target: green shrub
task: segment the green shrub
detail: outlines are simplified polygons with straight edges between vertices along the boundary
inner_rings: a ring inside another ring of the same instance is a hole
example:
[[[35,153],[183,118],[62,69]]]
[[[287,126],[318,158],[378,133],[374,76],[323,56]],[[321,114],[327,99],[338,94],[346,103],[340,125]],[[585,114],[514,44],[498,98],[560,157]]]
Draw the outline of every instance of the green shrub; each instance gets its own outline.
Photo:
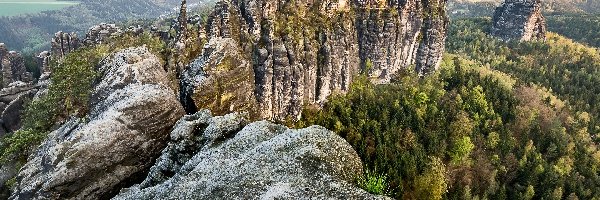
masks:
[[[4,162],[8,161],[12,159],[17,159],[17,161],[23,161],[27,158],[24,156],[29,154],[32,150],[33,144],[38,144],[45,138],[45,134],[35,131],[31,129],[23,129],[25,130],[20,130],[14,133],[9,137],[3,138],[2,142],[3,146],[3,151],[1,156],[0,161]]]
[[[379,195],[389,195],[390,193],[388,180],[388,176],[384,174],[378,174],[374,171],[369,170],[366,166],[365,171],[363,175],[358,177],[357,179],[357,183],[359,187],[363,189],[372,194]]]

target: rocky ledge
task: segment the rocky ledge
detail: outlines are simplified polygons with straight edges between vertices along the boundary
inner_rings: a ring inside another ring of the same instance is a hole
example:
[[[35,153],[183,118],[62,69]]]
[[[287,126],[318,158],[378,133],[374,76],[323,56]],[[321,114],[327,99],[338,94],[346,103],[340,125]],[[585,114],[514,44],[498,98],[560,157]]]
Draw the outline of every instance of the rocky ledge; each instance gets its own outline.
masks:
[[[318,126],[295,130],[265,121],[254,122],[247,125],[244,115],[235,113],[212,118],[210,111],[203,110],[193,115],[188,115],[179,120],[170,135],[170,141],[144,181],[140,184],[123,190],[114,199],[277,199],[386,199],[386,197],[372,195],[352,184],[356,177],[362,174],[362,165],[359,157],[346,141],[332,132]]]

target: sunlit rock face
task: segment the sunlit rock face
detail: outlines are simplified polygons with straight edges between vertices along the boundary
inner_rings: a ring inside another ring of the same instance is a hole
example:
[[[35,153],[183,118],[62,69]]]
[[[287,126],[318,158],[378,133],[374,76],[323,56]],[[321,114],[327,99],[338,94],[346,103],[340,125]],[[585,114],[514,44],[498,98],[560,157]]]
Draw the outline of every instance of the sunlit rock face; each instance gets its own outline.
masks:
[[[444,0],[372,1],[327,0],[323,1],[310,1],[235,0],[217,2],[215,9],[209,17],[206,27],[206,33],[209,41],[219,38],[231,38],[237,41],[238,51],[250,62],[254,79],[254,90],[250,92],[255,96],[261,118],[279,120],[297,119],[305,105],[322,104],[332,94],[348,92],[354,76],[364,72],[376,83],[388,83],[398,70],[408,69],[415,70],[422,76],[432,73],[439,67],[444,50],[448,21],[446,14]]]
[[[540,0],[506,0],[500,7],[496,8],[493,18],[493,25],[490,34],[504,41],[517,41],[544,40],[546,32],[546,24],[545,19],[542,14],[542,4]]]

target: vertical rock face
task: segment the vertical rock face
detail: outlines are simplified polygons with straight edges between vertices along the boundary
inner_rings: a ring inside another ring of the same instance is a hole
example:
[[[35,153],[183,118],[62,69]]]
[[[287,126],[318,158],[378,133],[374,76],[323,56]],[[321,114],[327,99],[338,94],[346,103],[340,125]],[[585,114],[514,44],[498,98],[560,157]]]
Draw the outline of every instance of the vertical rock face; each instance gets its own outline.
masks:
[[[32,81],[32,77],[31,73],[27,72],[25,67],[25,63],[24,59],[21,54],[15,51],[8,51],[6,47],[3,43],[0,43],[0,70],[2,74],[2,86],[6,87],[12,83],[20,81],[28,83]]]
[[[358,1],[360,8],[358,12],[357,26],[360,48],[360,57],[363,62],[370,61],[368,73],[371,77],[376,77],[379,83],[389,82],[391,76],[399,70],[415,64],[417,72],[421,75],[425,75],[434,71],[439,67],[444,49],[448,21],[445,9],[445,0],[428,0],[420,1]]]
[[[61,31],[58,32],[54,34],[56,35],[52,38],[51,45],[51,54],[59,58],[63,57],[69,53],[79,48],[79,44],[80,42],[76,34],[74,33],[65,33]]]
[[[21,115],[24,108],[25,102],[31,99],[38,90],[30,84],[18,81],[19,82],[15,82],[0,90],[0,136],[3,136],[7,133],[13,132],[21,128]]]
[[[37,57],[36,55],[37,63],[37,64],[42,74],[50,72],[49,66],[50,62],[51,55],[49,51],[42,51]]]
[[[8,133],[18,130],[21,126],[21,113],[24,108],[25,102],[32,98],[37,90],[32,86],[33,81],[32,74],[26,71],[25,63],[23,58],[20,53],[13,51],[9,51],[3,43],[0,43],[0,71],[1,75],[0,92],[0,136],[3,136]]]
[[[348,1],[344,0],[330,0],[320,1],[304,0],[298,1],[248,0],[219,1],[209,18],[207,26],[208,39],[219,38],[232,38],[238,41],[240,52],[246,52],[254,70],[255,94],[263,118],[281,120],[299,117],[303,106],[307,104],[321,104],[329,95],[348,91],[353,77],[364,71],[375,83],[387,83],[398,70],[412,68],[421,75],[425,75],[437,69],[441,61],[448,22],[445,11],[445,0]]]
[[[542,7],[542,4],[540,0],[506,0],[500,7],[496,8],[493,19],[493,26],[491,29],[491,35],[499,38],[504,41],[529,41],[535,39],[539,39],[544,40],[546,32],[546,23],[541,11]]]
[[[221,38],[212,40],[206,44],[202,55],[188,65],[181,76],[180,99],[188,113],[194,112],[199,108],[206,108],[211,109],[214,113],[223,114],[230,113],[234,111],[246,111],[251,112],[256,105],[253,91],[254,87],[254,77],[251,62],[244,58],[237,47],[237,42],[230,38]]]

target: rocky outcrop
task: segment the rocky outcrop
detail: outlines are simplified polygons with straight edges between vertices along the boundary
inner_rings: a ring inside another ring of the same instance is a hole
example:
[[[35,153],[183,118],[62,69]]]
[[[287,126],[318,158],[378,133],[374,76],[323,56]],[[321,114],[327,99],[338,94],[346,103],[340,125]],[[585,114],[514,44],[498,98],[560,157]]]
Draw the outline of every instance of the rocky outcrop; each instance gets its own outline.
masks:
[[[386,197],[372,195],[354,185],[355,178],[362,173],[362,164],[356,153],[346,141],[332,132],[317,126],[296,130],[291,129],[265,121],[256,122],[247,125],[242,115],[234,113],[219,117],[212,117],[209,111],[203,110],[193,115],[188,115],[179,120],[170,135],[171,139],[147,177],[142,183],[121,191],[114,199],[265,199],[385,199]]]
[[[536,39],[543,40],[545,39],[546,29],[546,24],[545,19],[542,14],[542,5],[541,0],[506,0],[500,7],[496,8],[493,18],[493,24],[490,34],[504,41],[528,41]]]
[[[83,42],[84,45],[91,45],[100,44],[104,43],[107,39],[121,35],[123,32],[121,29],[114,24],[109,24],[104,23],[94,26],[89,29]]]
[[[0,43],[0,70],[1,74],[0,97],[0,136],[3,136],[8,133],[18,130],[21,126],[21,114],[25,103],[31,99],[37,90],[33,86],[33,78],[31,73],[26,71],[25,62],[20,53],[13,51],[8,51],[7,47],[2,43]]]
[[[120,189],[145,176],[145,171],[149,169],[162,150],[166,145],[168,134],[174,124],[184,113],[174,92],[167,85],[167,78],[158,58],[143,47],[122,50],[104,61],[99,70],[102,76],[94,87],[90,104],[91,111],[85,119],[72,119],[50,134],[34,154],[30,156],[28,161],[21,169],[17,178],[17,184],[10,199],[105,199],[114,195]]]
[[[353,77],[364,71],[377,83],[387,83],[397,71],[413,67],[421,75],[426,75],[436,70],[441,62],[448,22],[445,11],[445,0],[367,1],[327,0],[323,1],[285,1],[275,2],[271,0],[233,0],[217,2],[206,26],[208,41],[220,38],[231,38],[237,41],[239,52],[245,52],[247,60],[251,61],[255,79],[254,93],[263,118],[281,120],[298,118],[305,104],[322,104],[330,94],[348,92]]]
[[[48,51],[44,51],[37,55],[36,58],[37,64],[39,69],[42,74],[50,72],[50,65],[51,53]]]
[[[196,112],[198,108],[207,108],[213,111],[213,113],[221,115],[237,111],[244,111],[256,114],[256,101],[254,97],[254,75],[250,61],[243,57],[243,53],[238,51],[237,42],[230,38],[215,38],[205,45],[203,54],[186,67],[181,77],[180,97],[187,112],[192,113]]]
[[[51,54],[58,58],[62,58],[63,57],[69,53],[79,48],[80,44],[80,42],[76,34],[74,33],[65,33],[61,31],[58,32],[54,34],[56,35],[52,38],[51,43]]]
[[[23,82],[32,82],[32,77],[31,73],[27,72],[25,66],[25,62],[23,56],[19,53],[15,51],[8,51],[7,47],[2,43],[0,43],[0,69],[2,80],[2,86],[6,87],[11,83],[20,81]]]
[[[24,108],[24,104],[33,98],[33,97],[37,91],[35,87],[30,84],[18,81],[20,82],[15,82],[0,90],[0,137],[8,133],[13,132],[17,130],[21,127],[21,115]]]

